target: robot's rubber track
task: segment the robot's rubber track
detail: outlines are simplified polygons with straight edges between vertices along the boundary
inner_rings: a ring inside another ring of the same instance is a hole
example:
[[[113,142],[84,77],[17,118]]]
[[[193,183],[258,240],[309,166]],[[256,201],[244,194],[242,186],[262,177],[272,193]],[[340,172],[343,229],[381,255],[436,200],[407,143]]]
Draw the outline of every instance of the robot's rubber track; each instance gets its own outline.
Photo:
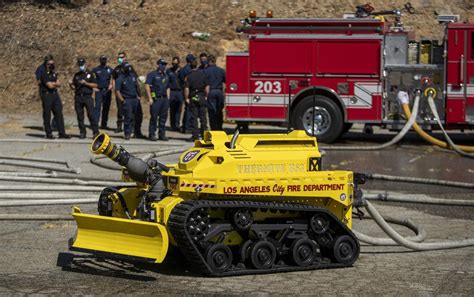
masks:
[[[189,216],[196,210],[201,209],[216,209],[221,208],[226,209],[245,208],[253,210],[262,209],[270,211],[292,211],[297,212],[324,213],[333,218],[338,223],[341,234],[350,236],[355,242],[357,246],[357,256],[360,248],[357,237],[343,224],[334,217],[330,212],[323,208],[307,205],[285,204],[246,201],[198,200],[190,200],[179,204],[174,208],[169,218],[168,224],[169,230],[181,251],[190,263],[191,267],[199,273],[210,276],[228,276],[250,274],[257,274],[309,270],[346,267],[351,265],[342,264],[334,262],[327,258],[323,258],[319,263],[310,265],[305,267],[290,265],[279,265],[275,264],[272,268],[266,269],[256,269],[245,267],[241,267],[234,265],[228,270],[224,272],[219,272],[215,271],[209,266],[195,241],[193,241],[187,230],[187,224]]]

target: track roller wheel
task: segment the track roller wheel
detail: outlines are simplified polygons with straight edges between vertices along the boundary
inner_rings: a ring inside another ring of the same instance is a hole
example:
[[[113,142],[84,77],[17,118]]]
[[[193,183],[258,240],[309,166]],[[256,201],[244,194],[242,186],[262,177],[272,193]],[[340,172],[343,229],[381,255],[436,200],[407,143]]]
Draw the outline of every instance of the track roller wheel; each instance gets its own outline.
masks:
[[[249,251],[252,244],[252,242],[251,240],[247,240],[241,245],[240,250],[240,261],[241,263],[245,263],[249,256]]]
[[[206,250],[205,254],[206,260],[210,268],[215,272],[221,273],[227,271],[231,267],[233,258],[232,253],[229,247],[221,243],[217,243],[209,246]]]
[[[334,240],[333,253],[334,259],[338,262],[346,265],[350,265],[354,263],[358,256],[359,252],[358,246],[354,240],[349,236],[345,235],[341,235]]]
[[[316,259],[318,254],[318,247],[312,240],[304,238],[296,239],[292,244],[291,249],[291,257],[294,263],[299,266],[303,267],[311,265]]]
[[[249,230],[254,220],[251,211],[248,209],[242,208],[240,209],[234,210],[231,214],[231,221],[233,226],[239,231],[245,231]]]
[[[276,250],[273,244],[265,240],[261,240],[256,242],[251,246],[250,251],[250,261],[253,267],[257,269],[268,269],[272,267],[276,259]]]
[[[197,242],[201,240],[206,236],[209,231],[210,227],[210,217],[205,209],[201,208],[193,212],[190,216],[187,223],[187,229],[193,240]]]
[[[325,214],[321,213],[312,216],[310,220],[310,227],[313,232],[319,235],[320,235],[326,232],[329,228],[330,222],[328,218]]]

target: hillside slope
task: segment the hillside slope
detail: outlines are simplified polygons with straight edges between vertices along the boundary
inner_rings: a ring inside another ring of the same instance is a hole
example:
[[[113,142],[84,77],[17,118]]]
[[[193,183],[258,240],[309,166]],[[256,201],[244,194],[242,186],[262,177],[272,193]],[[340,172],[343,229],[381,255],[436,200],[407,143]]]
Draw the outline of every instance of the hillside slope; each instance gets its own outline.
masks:
[[[190,0],[158,1],[146,0],[144,7],[139,7],[140,0],[110,0],[108,5],[102,5],[102,0],[79,1],[85,3],[74,8],[47,1],[16,1],[0,2],[0,67],[4,70],[0,80],[0,99],[2,103],[2,112],[35,112],[41,109],[33,73],[46,53],[52,53],[55,58],[58,71],[63,82],[70,78],[75,69],[75,59],[79,56],[85,57],[91,66],[96,65],[98,55],[106,54],[114,65],[117,52],[124,50],[128,53],[130,61],[140,74],[145,74],[154,68],[155,62],[161,56],[169,60],[174,55],[183,56],[189,52],[198,54],[204,51],[217,55],[219,64],[223,64],[224,52],[234,50],[243,50],[247,47],[245,37],[234,32],[241,18],[245,17],[250,9],[256,9],[261,15],[268,9],[272,9],[275,17],[339,17],[344,13],[354,11],[355,6],[367,2],[350,0],[290,1],[246,1],[240,0],[206,1]],[[474,4],[469,0],[453,0],[449,1],[435,0],[411,0],[412,5],[416,8],[416,14],[404,16],[403,22],[415,29],[418,38],[427,38],[438,39],[442,37],[442,29],[435,21],[435,13],[445,13],[460,14],[463,21],[474,22]],[[377,10],[388,9],[402,6],[406,1],[371,1]],[[72,92],[64,85],[61,92],[66,112],[72,112]],[[206,41],[195,39],[190,34],[195,31],[210,32],[210,38]]]

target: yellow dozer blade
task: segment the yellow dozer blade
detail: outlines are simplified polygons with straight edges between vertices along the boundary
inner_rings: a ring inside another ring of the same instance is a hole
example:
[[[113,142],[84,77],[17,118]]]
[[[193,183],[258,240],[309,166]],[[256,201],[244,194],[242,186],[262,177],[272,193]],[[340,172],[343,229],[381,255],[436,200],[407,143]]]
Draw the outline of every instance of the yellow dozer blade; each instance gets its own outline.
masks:
[[[72,244],[72,248],[112,253],[136,257],[140,257],[152,259],[157,263],[161,263],[164,259],[168,251],[169,241],[167,230],[163,225],[156,223],[125,219],[94,215],[85,214],[81,213],[79,208],[74,207],[73,216],[77,224],[77,230],[75,238]]]

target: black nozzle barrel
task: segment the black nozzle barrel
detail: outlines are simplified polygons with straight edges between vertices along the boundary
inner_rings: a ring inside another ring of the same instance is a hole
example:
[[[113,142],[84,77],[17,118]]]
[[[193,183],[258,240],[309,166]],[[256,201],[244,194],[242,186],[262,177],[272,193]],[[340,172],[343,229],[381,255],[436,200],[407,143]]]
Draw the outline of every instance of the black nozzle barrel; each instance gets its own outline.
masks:
[[[106,156],[115,162],[122,166],[126,168],[130,177],[134,180],[138,182],[147,183],[149,175],[149,168],[147,164],[142,160],[132,155],[128,152],[121,146],[117,144],[113,144],[110,140],[110,137],[104,133],[100,133],[93,141],[91,147],[91,151],[96,154],[102,154]]]
[[[110,141],[110,137],[104,133],[100,133],[94,140],[91,147],[92,152],[96,154],[103,154],[112,160],[116,162],[122,166],[127,166],[131,155],[120,145],[114,144]]]

